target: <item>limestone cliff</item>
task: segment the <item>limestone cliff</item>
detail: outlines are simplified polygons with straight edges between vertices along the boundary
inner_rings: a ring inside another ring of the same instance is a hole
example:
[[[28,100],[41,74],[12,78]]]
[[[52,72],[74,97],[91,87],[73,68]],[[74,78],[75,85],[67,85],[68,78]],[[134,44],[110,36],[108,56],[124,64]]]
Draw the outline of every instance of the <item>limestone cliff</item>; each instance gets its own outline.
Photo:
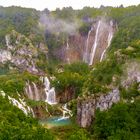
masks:
[[[102,94],[95,97],[94,96],[92,97],[87,97],[84,99],[80,99],[78,100],[77,109],[77,121],[80,126],[86,128],[84,127],[89,127],[95,116],[95,111],[96,109],[100,109],[100,111],[106,110],[110,108],[113,104],[119,102],[120,100],[120,94],[118,89],[117,88],[113,90],[107,94]]]
[[[61,47],[54,50],[54,52],[53,52],[56,57],[60,59],[66,63],[70,63],[78,61],[83,61],[89,64],[90,65],[92,65],[98,62],[103,60],[105,56],[105,54],[107,50],[110,45],[115,32],[116,32],[117,28],[117,26],[116,22],[112,20],[108,20],[100,18],[97,18],[92,24],[87,34],[80,34],[79,32],[74,34],[75,35],[69,35],[67,39]]]
[[[9,62],[9,65],[10,63],[12,67],[15,67],[21,70],[21,71],[26,70],[32,73],[38,73],[41,71],[37,68],[37,64],[36,63],[38,59],[38,51],[40,51],[46,55],[47,55],[47,47],[46,49],[44,44],[43,46],[41,42],[38,48],[33,45],[30,39],[29,39],[25,36],[13,30],[9,35],[8,33],[5,37],[5,40],[6,44],[4,48],[0,50],[0,63],[4,63],[2,64]]]

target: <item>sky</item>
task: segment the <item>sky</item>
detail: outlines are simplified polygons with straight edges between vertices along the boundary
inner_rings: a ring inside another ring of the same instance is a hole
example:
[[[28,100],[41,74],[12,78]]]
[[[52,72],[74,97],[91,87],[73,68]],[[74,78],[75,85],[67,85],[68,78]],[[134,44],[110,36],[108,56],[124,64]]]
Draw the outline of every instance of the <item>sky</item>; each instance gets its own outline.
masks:
[[[69,7],[70,6],[74,9],[81,9],[86,6],[95,7],[100,7],[101,5],[108,6],[120,6],[122,4],[125,6],[133,5],[137,5],[140,4],[140,0],[0,0],[0,5],[3,6],[7,7],[8,6],[18,6],[25,7],[34,8],[38,10],[42,10],[46,8],[48,8],[50,10],[55,10],[57,8]]]

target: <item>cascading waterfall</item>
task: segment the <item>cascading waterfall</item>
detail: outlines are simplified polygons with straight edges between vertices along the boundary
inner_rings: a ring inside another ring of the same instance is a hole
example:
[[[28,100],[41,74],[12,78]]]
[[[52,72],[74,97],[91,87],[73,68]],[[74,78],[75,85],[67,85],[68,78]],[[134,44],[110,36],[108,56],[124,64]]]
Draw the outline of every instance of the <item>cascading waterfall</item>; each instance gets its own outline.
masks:
[[[95,38],[94,44],[93,44],[91,53],[90,58],[89,66],[90,65],[94,64],[93,63],[93,61],[95,54],[98,43],[99,30],[101,23],[101,21],[99,21],[97,27]]]
[[[71,109],[70,111],[67,107],[67,103],[63,105],[65,106],[62,107],[63,111],[63,117],[61,118],[70,118],[68,117],[73,115],[71,111]],[[67,116],[68,113],[69,116]]]
[[[67,102],[66,105],[65,103],[63,107],[62,105],[63,116],[60,118],[55,121],[59,121],[63,120],[68,119],[68,118],[73,116],[72,111],[67,108]]]
[[[55,88],[53,86],[47,93],[47,97],[46,101],[50,104],[56,104],[56,99]]]
[[[93,26],[88,33],[88,36],[86,42],[86,46],[83,59],[84,62],[89,63],[88,54],[89,56],[88,47],[90,35],[93,29]]]
[[[26,83],[28,87],[28,92],[29,98],[33,100],[34,98],[32,89],[29,83],[30,82]]]
[[[46,96],[46,100],[45,100],[48,104],[53,105],[51,104],[56,104],[57,102],[56,101],[56,97],[55,88],[54,87],[50,88],[50,82],[48,78],[46,76],[44,79],[44,83]]]
[[[18,100],[9,96],[10,95],[7,95],[8,99],[12,104],[20,109],[25,113],[23,114],[29,115],[27,114],[32,114],[33,116],[34,117],[35,117],[34,113],[32,109],[32,108],[29,107],[24,100],[25,99],[21,99],[21,97],[18,93]],[[0,91],[0,95],[2,95],[5,99],[6,95],[4,91]]]
[[[37,101],[41,100],[40,99],[39,92],[37,87],[35,83],[33,81],[32,83],[34,87],[35,99]]]

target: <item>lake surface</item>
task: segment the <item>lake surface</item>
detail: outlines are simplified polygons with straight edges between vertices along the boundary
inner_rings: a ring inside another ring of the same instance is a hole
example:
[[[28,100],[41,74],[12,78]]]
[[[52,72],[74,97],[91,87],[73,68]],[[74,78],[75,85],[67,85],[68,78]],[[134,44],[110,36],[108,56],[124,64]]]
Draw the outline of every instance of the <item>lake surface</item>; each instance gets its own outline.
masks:
[[[70,125],[71,123],[70,119],[68,118],[56,117],[52,117],[47,119],[41,120],[39,122],[40,124],[47,128],[57,127],[62,126]]]

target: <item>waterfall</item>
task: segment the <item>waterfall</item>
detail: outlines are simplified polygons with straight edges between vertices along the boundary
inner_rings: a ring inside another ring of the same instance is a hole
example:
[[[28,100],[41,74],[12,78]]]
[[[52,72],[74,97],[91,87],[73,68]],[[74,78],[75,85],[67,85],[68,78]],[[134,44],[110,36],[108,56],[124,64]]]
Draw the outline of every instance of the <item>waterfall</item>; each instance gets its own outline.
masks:
[[[32,83],[34,87],[35,99],[37,101],[41,100],[40,99],[39,92],[37,87],[35,83],[33,81]]]
[[[93,61],[95,54],[98,43],[99,30],[101,23],[101,21],[99,21],[97,27],[95,38],[94,44],[93,44],[91,53],[90,58],[89,66],[90,65],[94,64],[93,63]]]
[[[6,45],[8,48],[9,44],[9,37],[7,36],[5,36]]]
[[[32,89],[29,83],[30,82],[27,83],[28,89],[28,93],[27,93],[29,97],[29,98],[33,100],[34,98]]]
[[[88,55],[89,51],[88,53],[88,47],[90,35],[93,29],[93,26],[88,33],[88,36],[86,42],[84,56],[83,54],[84,58],[83,56],[83,61],[87,63],[89,62]]]
[[[22,110],[24,113],[25,114],[27,115],[31,113],[33,116],[34,118],[34,114],[32,108],[29,107],[24,100],[25,99],[21,99],[21,97],[18,93],[18,100],[9,96],[10,95],[7,95],[8,99],[10,102],[11,103],[15,106]],[[4,91],[0,91],[0,95],[4,96],[2,97],[5,98],[6,96],[6,95]]]
[[[108,42],[107,46],[104,51],[103,51],[101,55],[100,62],[103,60],[105,53],[110,45],[113,37],[113,33],[112,29],[110,29],[108,37]],[[113,26],[113,22],[111,20],[110,22],[110,26],[112,27]]]
[[[70,64],[70,59],[68,53],[69,55],[69,47],[68,38],[67,40],[67,44],[66,48],[67,54],[67,63]]]
[[[48,102],[50,104],[56,104],[56,97],[55,88],[53,86],[47,93],[46,91],[47,99],[46,97],[46,102]]]
[[[70,111],[67,107],[67,103],[63,105],[65,106],[62,107],[63,111],[63,118],[66,118],[73,115],[71,111],[71,109]],[[69,116],[66,116],[66,114],[69,114]]]
[[[67,108],[67,102],[66,105],[65,103],[63,107],[62,105],[63,116],[55,121],[60,121],[65,119],[69,119],[67,118],[72,117],[73,113],[72,115],[72,111]]]
[[[53,105],[51,104],[56,104],[57,103],[56,100],[56,96],[55,89],[53,86],[50,90],[50,82],[48,78],[46,76],[44,79],[44,83],[46,96],[46,100],[45,100],[48,104]]]

